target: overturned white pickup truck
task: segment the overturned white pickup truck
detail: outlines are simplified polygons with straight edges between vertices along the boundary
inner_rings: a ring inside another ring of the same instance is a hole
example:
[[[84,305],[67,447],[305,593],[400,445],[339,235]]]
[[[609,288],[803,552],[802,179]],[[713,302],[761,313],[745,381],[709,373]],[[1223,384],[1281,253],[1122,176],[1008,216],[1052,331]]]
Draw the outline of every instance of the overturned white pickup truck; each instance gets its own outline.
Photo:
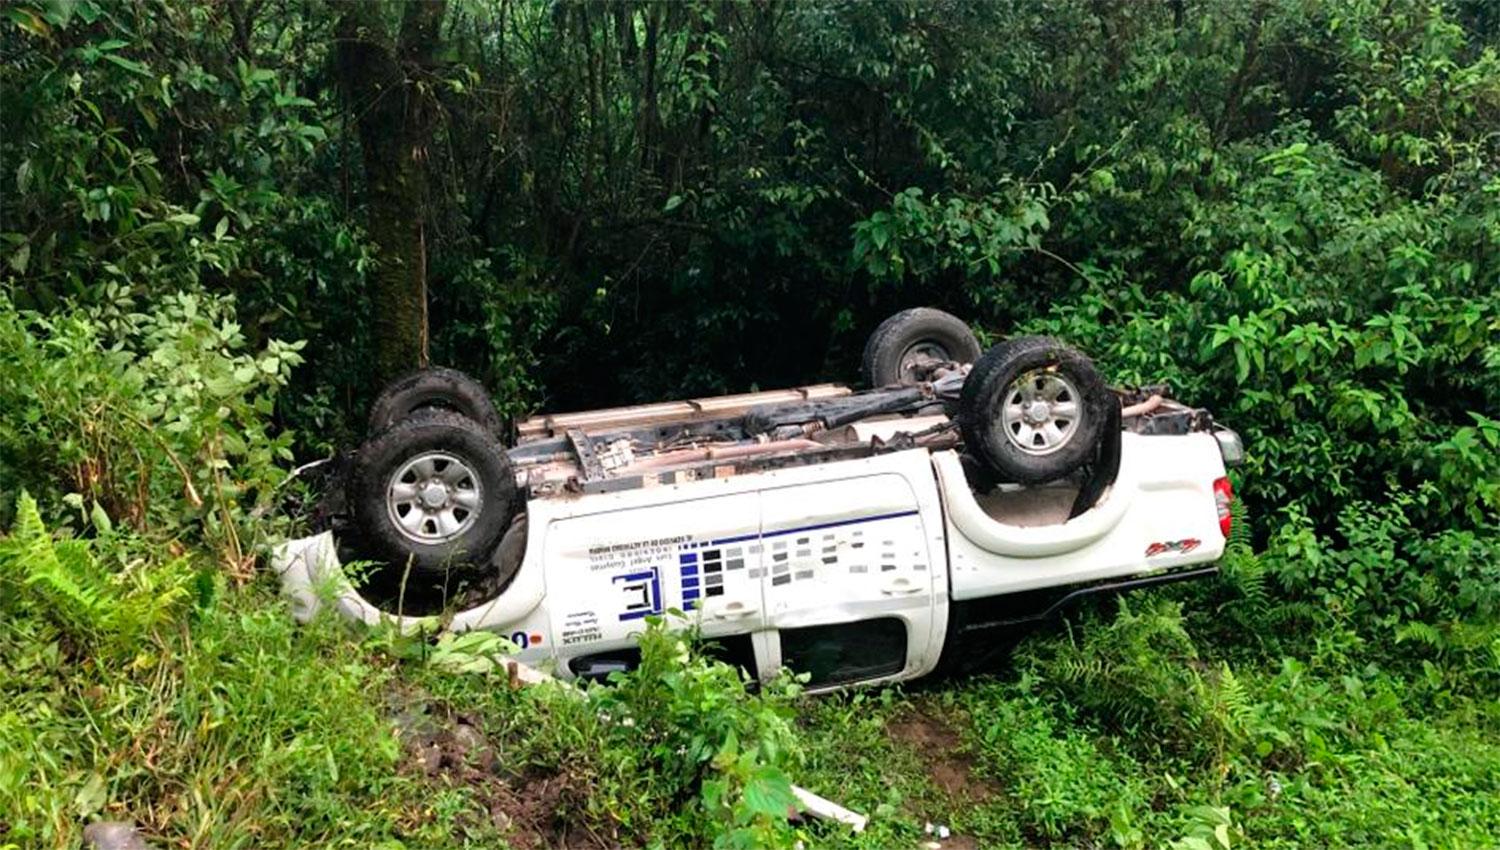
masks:
[[[594,677],[631,666],[644,618],[677,609],[751,676],[767,676],[784,666],[810,674],[812,688],[909,679],[980,657],[1011,627],[1043,618],[1081,596],[1209,574],[1229,532],[1231,491],[1224,470],[1243,455],[1239,438],[1202,411],[1163,398],[1160,390],[1111,391],[1082,354],[1055,340],[1033,336],[1006,340],[983,354],[967,325],[946,313],[922,308],[897,314],[875,331],[865,352],[866,391],[830,385],[531,418],[511,429],[511,448],[484,388],[452,370],[424,370],[392,384],[374,405],[372,436],[352,457],[329,511],[332,531],[283,546],[274,561],[303,618],[330,600],[342,614],[370,622],[393,618],[404,627],[496,630],[512,639],[525,663],[553,667],[557,675]],[[386,562],[384,579],[358,591],[341,577],[340,554]],[[437,614],[410,616],[417,586],[441,587]]]

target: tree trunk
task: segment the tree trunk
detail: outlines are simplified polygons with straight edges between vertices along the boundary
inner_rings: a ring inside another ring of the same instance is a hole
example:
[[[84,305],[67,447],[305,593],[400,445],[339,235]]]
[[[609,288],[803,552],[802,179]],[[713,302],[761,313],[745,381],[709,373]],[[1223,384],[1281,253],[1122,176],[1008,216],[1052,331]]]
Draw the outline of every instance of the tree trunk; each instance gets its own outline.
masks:
[[[1241,62],[1231,82],[1220,117],[1215,135],[1216,143],[1226,143],[1234,132],[1236,123],[1240,116],[1244,96],[1259,56],[1259,43],[1263,24],[1269,3],[1261,0],[1251,10],[1248,36],[1245,42]]]
[[[446,0],[423,0],[404,4],[399,36],[393,41],[380,14],[384,4],[369,2],[348,2],[339,23],[337,58],[340,81],[356,117],[365,177],[365,196],[369,235],[379,249],[379,265],[372,278],[372,322],[375,335],[375,369],[383,380],[426,363],[428,334],[424,221],[426,206],[426,162],[437,107],[430,79]]]

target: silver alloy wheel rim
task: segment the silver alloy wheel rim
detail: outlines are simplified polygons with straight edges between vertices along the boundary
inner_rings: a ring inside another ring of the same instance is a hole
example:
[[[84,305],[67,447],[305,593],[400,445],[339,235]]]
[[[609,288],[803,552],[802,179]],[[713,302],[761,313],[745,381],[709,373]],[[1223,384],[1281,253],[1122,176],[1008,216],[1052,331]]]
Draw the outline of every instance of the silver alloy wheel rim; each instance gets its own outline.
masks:
[[[444,452],[427,452],[410,459],[389,479],[387,490],[388,515],[393,525],[403,537],[417,543],[429,545],[447,542],[463,534],[475,523],[483,505],[483,494],[478,475],[460,457]]]
[[[945,347],[936,342],[924,340],[916,343],[906,349],[902,354],[899,365],[899,373],[903,382],[917,382],[916,372],[920,368],[951,361],[952,357]]]
[[[1005,393],[1001,413],[1003,429],[1008,440],[1024,453],[1035,456],[1051,454],[1069,443],[1077,430],[1082,416],[1081,397],[1075,385],[1059,372],[1045,370],[1036,370],[1022,375],[1010,384]]]

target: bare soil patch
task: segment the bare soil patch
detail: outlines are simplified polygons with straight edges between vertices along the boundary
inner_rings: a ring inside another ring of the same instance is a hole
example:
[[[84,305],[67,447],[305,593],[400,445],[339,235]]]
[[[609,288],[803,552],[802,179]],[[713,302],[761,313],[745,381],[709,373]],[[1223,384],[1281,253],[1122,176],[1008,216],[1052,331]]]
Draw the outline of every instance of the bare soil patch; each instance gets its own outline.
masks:
[[[505,834],[510,844],[519,850],[547,850],[551,848],[579,848],[585,850],[620,847],[619,842],[577,826],[577,818],[569,816],[584,806],[590,790],[586,779],[563,771],[552,773],[533,770],[522,773],[506,768],[500,746],[485,735],[477,718],[452,711],[439,703],[411,702],[392,719],[406,755],[405,770],[424,776],[428,782],[469,785],[484,806],[494,827]]]
[[[944,795],[955,801],[972,804],[985,802],[998,794],[999,790],[992,782],[976,775],[973,768],[973,761],[963,750],[960,737],[945,719],[925,713],[912,712],[902,715],[886,727],[892,739],[914,751],[926,767],[933,782]]]

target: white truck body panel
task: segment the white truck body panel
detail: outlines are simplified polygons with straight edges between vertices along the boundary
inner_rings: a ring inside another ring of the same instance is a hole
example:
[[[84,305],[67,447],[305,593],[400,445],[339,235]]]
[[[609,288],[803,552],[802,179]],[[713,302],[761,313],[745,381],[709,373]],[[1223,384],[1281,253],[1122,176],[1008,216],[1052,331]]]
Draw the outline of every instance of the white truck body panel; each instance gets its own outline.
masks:
[[[1209,433],[1145,436],[1127,433],[1122,435],[1121,463],[1116,481],[1101,501],[1078,517],[1063,523],[1028,528],[994,520],[984,513],[966,484],[954,453],[935,453],[933,459],[945,501],[953,600],[965,600],[1136,575],[1217,560],[1224,550],[1212,482],[1225,474],[1217,443]]]
[[[750,634],[762,677],[781,665],[781,631],[895,617],[907,628],[907,649],[903,668],[862,682],[895,681],[923,676],[936,666],[947,636],[950,603],[1043,588],[1135,576],[1216,560],[1224,550],[1212,485],[1225,472],[1213,435],[1147,436],[1125,433],[1116,483],[1098,505],[1072,521],[1028,527],[992,520],[970,491],[954,452],[919,448],[833,462],[720,476],[613,492],[534,499],[528,505],[529,536],[523,561],[511,586],[496,599],[456,613],[445,627],[457,631],[479,628],[505,633],[520,647],[520,660],[570,678],[573,658],[632,646],[647,617],[678,609],[698,624],[707,637]],[[436,617],[397,617],[377,611],[342,579],[330,534],[283,544],[272,560],[304,621],[329,602],[344,616],[369,623],[394,622],[401,629],[437,629],[443,625]]]
[[[546,583],[545,613],[545,632],[527,633],[520,660],[535,664],[555,660],[558,676],[570,676],[568,661],[576,656],[632,646],[647,617],[679,609],[711,637],[855,620],[883,614],[902,618],[914,636],[906,668],[891,678],[912,678],[932,670],[947,615],[941,506],[926,450],[914,450],[853,461],[798,467],[617,492],[533,501],[528,510],[532,530],[522,574],[538,565]],[[516,624],[487,617],[465,625],[511,632]],[[772,641],[762,658],[763,672],[769,672],[779,660]]]

